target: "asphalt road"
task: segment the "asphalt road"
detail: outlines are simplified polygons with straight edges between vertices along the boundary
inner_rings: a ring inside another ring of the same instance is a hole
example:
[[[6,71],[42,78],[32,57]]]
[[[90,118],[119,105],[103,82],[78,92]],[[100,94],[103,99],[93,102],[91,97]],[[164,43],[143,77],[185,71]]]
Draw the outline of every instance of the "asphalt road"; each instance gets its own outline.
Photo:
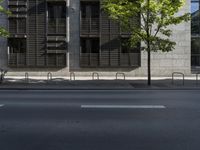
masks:
[[[29,90],[25,91],[2,91],[0,93],[0,150],[199,150],[200,144],[200,91],[188,90],[176,90],[172,91],[168,90],[121,90],[109,90],[105,91],[101,90],[63,91],[56,90],[44,91]]]

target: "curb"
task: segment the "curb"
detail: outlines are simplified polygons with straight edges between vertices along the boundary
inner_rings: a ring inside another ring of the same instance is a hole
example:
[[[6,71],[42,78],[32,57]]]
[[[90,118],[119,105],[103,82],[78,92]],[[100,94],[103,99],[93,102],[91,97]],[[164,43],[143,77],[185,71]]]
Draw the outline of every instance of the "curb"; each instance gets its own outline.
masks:
[[[170,91],[181,90],[200,90],[200,88],[188,88],[190,87],[184,88],[93,88],[89,87],[91,88],[0,88],[0,91],[5,91],[9,90],[13,91],[22,90],[26,91],[31,90],[36,90],[34,91],[41,90],[45,91],[50,90],[86,90],[84,91],[89,90],[93,91],[98,90],[118,90],[122,91],[121,90],[125,91],[126,90],[130,90],[134,91],[134,90],[138,91],[143,90],[151,90],[149,91],[153,90],[151,91],[156,90],[164,90],[168,91],[172,90]]]

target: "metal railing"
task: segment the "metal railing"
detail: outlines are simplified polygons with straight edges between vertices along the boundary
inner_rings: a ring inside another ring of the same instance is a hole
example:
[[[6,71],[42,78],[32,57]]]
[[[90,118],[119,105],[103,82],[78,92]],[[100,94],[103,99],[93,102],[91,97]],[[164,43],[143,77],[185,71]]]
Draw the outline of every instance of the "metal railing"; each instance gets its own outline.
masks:
[[[174,76],[177,75],[181,75],[182,77],[182,83],[184,86],[185,79],[185,75],[183,73],[179,72],[173,72],[172,75],[172,83],[174,86]]]
[[[48,19],[48,33],[51,34],[66,34],[66,19],[58,18],[56,19]]]
[[[21,5],[22,5],[26,6],[27,4],[26,0],[19,0],[21,1],[17,0],[19,1],[16,0],[14,1],[8,1],[8,5],[18,5],[16,6]]]
[[[26,63],[26,54],[24,53],[10,53],[9,56],[9,65],[14,66],[24,66]]]
[[[52,74],[53,73],[49,72],[47,74],[47,81],[51,81],[52,79]]]
[[[92,80],[95,80],[95,75],[96,77],[96,79],[99,80],[99,74],[97,72],[93,72],[92,75]]]
[[[29,83],[29,75],[27,71],[25,74],[25,82],[28,83]]]
[[[0,83],[2,83],[4,79],[5,75],[7,72],[7,70],[3,69],[0,68]]]
[[[99,22],[99,18],[81,18],[81,34],[92,34],[90,33],[95,34],[95,33],[98,34],[99,32],[100,27]]]
[[[9,7],[9,11],[14,12],[26,12],[27,10],[27,8],[25,7]]]
[[[197,72],[196,75],[196,85],[200,84],[199,83],[199,78],[198,78],[200,74],[200,72]]]
[[[120,53],[120,55],[117,51],[115,54],[107,52],[108,53],[104,53],[100,52],[102,53],[80,53],[80,66],[84,67],[88,67],[105,66],[123,67],[128,67],[132,66],[136,67],[140,65],[140,53]]]
[[[119,80],[118,76],[119,77],[120,74],[123,78],[124,81],[125,79],[125,73],[119,72],[117,72],[116,75],[116,80]]]
[[[87,66],[85,67],[90,66],[98,66],[99,64],[99,53],[80,53],[80,65],[83,66]]]
[[[75,80],[75,73],[74,72],[70,72],[70,81]]]

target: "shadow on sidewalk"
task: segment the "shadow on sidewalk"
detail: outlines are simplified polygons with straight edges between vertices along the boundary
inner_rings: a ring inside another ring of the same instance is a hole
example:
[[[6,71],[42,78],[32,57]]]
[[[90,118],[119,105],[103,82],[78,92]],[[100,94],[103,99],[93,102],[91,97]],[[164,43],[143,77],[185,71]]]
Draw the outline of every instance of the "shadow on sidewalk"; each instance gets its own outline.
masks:
[[[3,83],[0,84],[0,88],[2,89],[7,88],[5,89],[14,88],[31,88],[50,89],[48,88],[55,89],[186,89],[184,88],[200,89],[200,80],[198,84],[197,84],[196,80],[185,80],[183,85],[183,80],[174,80],[174,82],[172,85],[172,80],[170,79],[156,80],[152,80],[152,85],[150,86],[147,85],[147,81],[145,80],[72,80],[74,81],[67,80],[63,78],[54,78],[51,80],[31,79],[31,78],[27,80],[26,79],[22,79],[6,78]]]

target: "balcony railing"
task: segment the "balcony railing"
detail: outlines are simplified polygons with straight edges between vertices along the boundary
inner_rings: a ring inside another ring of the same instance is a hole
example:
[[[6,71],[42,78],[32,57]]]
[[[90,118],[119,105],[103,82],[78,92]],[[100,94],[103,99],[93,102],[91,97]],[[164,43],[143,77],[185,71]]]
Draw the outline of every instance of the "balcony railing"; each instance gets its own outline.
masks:
[[[9,5],[15,6],[13,5],[18,6],[26,6],[27,5],[27,1],[25,0],[11,0],[13,1],[9,0],[8,2],[8,6]]]
[[[26,54],[24,53],[10,53],[9,56],[9,65],[12,66],[24,66],[26,63]]]
[[[80,66],[85,67],[136,67],[140,66],[140,53],[128,53],[112,54],[108,52],[109,53],[80,53]]]
[[[19,34],[24,35],[26,34],[26,27],[25,26],[23,27],[18,27],[18,29],[15,25],[15,27],[10,25],[9,27],[9,31],[11,35],[17,35],[15,34],[21,35]]]
[[[14,34],[12,35],[17,34],[26,34],[26,20],[23,20],[19,19],[21,20],[17,19],[9,19],[9,30],[10,34]]]
[[[66,34],[66,19],[48,19],[48,34]]]
[[[23,12],[27,12],[27,8],[25,7],[18,7],[20,8],[16,7],[10,7],[9,10],[10,11],[14,13],[16,13],[20,12],[18,13]]]
[[[99,18],[81,18],[81,34],[98,34],[99,32]]]
[[[92,67],[99,66],[99,53],[80,53],[80,66],[85,67],[92,66],[90,67],[94,66]]]
[[[140,61],[141,57],[140,59],[140,53],[121,53],[120,56],[120,66],[126,66],[124,67],[128,66],[132,66],[136,67],[140,66]]]

